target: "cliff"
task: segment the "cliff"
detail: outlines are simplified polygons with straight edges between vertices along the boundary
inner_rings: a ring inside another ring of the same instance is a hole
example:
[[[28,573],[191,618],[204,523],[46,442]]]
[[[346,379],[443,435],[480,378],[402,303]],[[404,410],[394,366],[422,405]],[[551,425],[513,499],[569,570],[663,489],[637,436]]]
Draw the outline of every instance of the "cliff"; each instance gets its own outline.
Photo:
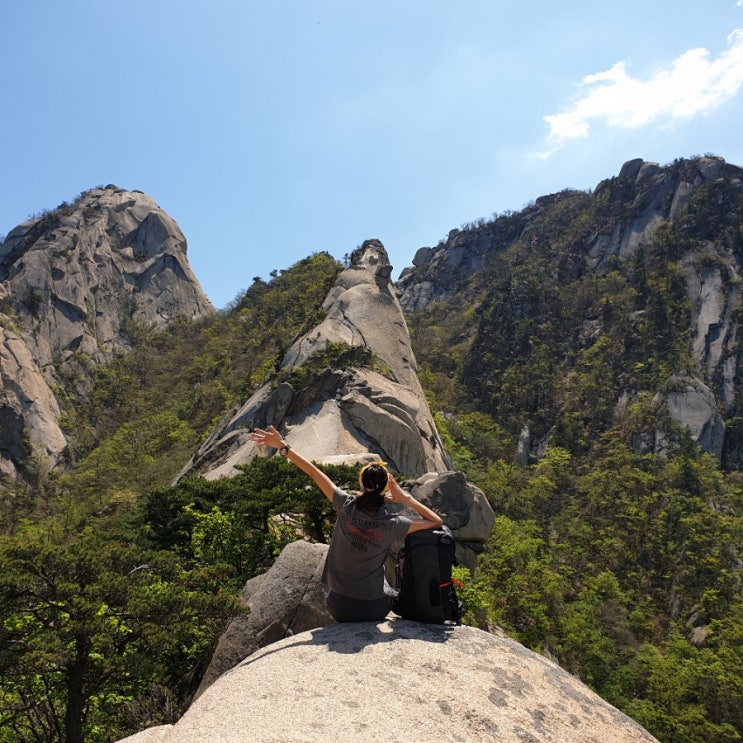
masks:
[[[564,416],[570,375],[575,376],[574,359],[605,342],[608,347],[597,353],[622,371],[604,381],[614,386],[613,415],[605,415],[605,424],[618,421],[652,387],[655,424],[636,435],[636,448],[661,453],[666,450],[674,423],[691,433],[694,440],[730,468],[741,463],[741,375],[743,360],[739,353],[738,323],[743,252],[740,224],[743,219],[743,169],[716,157],[701,157],[664,166],[638,159],[625,163],[617,176],[601,181],[591,193],[568,190],[540,197],[522,210],[454,230],[438,246],[421,248],[398,282],[399,301],[410,324],[425,328],[432,315],[457,317],[463,295],[468,297],[473,323],[453,323],[450,337],[438,327],[438,343],[451,344],[449,358],[459,358],[458,367],[446,370],[463,381],[467,391],[504,423],[507,395],[525,409],[547,411],[541,421],[538,414],[509,422],[515,432],[522,430],[523,461],[538,456]],[[532,367],[516,390],[502,385],[503,375],[517,376],[516,366],[523,362]],[[538,379],[536,348],[552,358],[550,379]],[[425,362],[432,364],[425,341],[418,350]],[[525,389],[534,384],[531,400]]]
[[[148,195],[109,186],[84,192],[73,204],[64,204],[42,216],[23,223],[11,230],[0,247],[0,426],[0,472],[12,478],[34,459],[42,470],[52,469],[59,461],[67,442],[60,426],[59,395],[70,401],[85,393],[92,368],[111,360],[113,354],[131,348],[133,326],[161,328],[176,317],[201,318],[215,312],[188,264],[186,239],[176,224]]]

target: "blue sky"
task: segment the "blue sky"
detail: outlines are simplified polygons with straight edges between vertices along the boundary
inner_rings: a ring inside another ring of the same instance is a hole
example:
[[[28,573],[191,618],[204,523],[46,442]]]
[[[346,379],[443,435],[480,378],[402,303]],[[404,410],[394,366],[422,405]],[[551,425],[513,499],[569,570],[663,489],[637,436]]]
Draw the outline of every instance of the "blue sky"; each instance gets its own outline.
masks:
[[[404,0],[363,3],[352,0],[209,0],[133,0],[117,4],[90,0],[0,0],[0,235],[34,214],[105,183],[145,191],[177,221],[189,241],[189,262],[214,305],[222,309],[253,281],[322,249],[340,259],[369,237],[384,242],[397,276],[421,246],[435,246],[453,227],[524,206],[539,196],[568,188],[590,189],[635,156],[665,165],[678,158],[711,153],[743,166],[743,0],[654,0],[531,2]]]

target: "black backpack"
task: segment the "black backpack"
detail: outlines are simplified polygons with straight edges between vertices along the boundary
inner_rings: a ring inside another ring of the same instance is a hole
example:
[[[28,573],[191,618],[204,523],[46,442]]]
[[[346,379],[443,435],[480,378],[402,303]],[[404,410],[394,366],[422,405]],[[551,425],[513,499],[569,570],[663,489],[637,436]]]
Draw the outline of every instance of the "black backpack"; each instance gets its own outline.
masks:
[[[457,564],[455,556],[455,543],[451,530],[445,525],[439,528],[417,531],[407,535],[404,545],[398,554],[396,568],[396,587],[399,592],[393,607],[394,612],[405,619],[435,624],[453,623],[461,624],[462,605],[457,596],[452,578],[452,566]]]

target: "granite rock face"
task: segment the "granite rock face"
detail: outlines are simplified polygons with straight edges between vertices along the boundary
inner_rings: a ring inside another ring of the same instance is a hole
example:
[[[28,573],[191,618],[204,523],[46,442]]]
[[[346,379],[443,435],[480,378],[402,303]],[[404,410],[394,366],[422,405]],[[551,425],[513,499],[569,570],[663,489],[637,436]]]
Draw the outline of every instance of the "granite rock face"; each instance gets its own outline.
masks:
[[[220,638],[196,694],[201,695],[216,679],[239,663],[244,658],[260,648],[289,636],[334,622],[326,607],[324,590],[321,580],[328,545],[297,541],[286,546],[268,571],[248,581],[239,596],[250,612],[232,620]]]
[[[176,224],[148,195],[109,186],[84,192],[74,204],[64,204],[53,211],[14,227],[0,246],[0,415],[3,425],[0,437],[0,471],[12,477],[33,457],[45,471],[55,467],[67,443],[59,425],[59,406],[53,390],[60,389],[73,396],[85,393],[91,367],[109,361],[115,352],[130,348],[130,323],[160,328],[176,317],[199,318],[215,312],[187,262],[185,238]]]
[[[660,390],[671,418],[689,430],[701,447],[732,467],[743,463],[743,420],[737,413],[741,402],[736,397],[743,361],[740,355],[737,320],[742,293],[740,283],[742,255],[736,235],[743,201],[743,169],[714,156],[677,161],[666,167],[637,158],[624,163],[617,176],[599,182],[591,194],[584,194],[586,215],[599,216],[594,229],[576,235],[561,271],[569,265],[570,275],[605,275],[652,243],[660,227],[673,226],[679,254],[673,258],[680,268],[691,310],[691,369],[673,369],[666,384],[672,386],[677,376],[689,372],[688,392],[667,396]],[[559,193],[541,197],[518,213],[504,215],[492,221],[454,231],[436,247],[419,249],[411,266],[403,271],[396,285],[402,310],[411,317],[434,302],[456,298],[476,272],[489,269],[495,258],[506,253],[513,244],[529,239],[531,225],[556,213],[566,193]],[[537,449],[544,443],[521,437],[518,460],[524,462],[539,456]],[[592,314],[582,332],[587,343],[603,331],[599,320]],[[723,418],[731,416],[735,419],[736,436],[726,434]],[[646,442],[655,437],[662,450],[666,431],[644,433]],[[515,295],[513,313],[521,312]]]
[[[60,411],[55,397],[22,339],[11,329],[12,323],[8,317],[0,314],[0,474],[14,480],[18,473],[17,465],[34,459],[45,472],[51,470],[66,447],[67,442],[59,424]]]
[[[445,451],[421,387],[405,319],[390,283],[391,268],[385,249],[378,240],[368,240],[352,255],[350,267],[343,271],[324,302],[326,317],[320,324],[293,344],[284,357],[282,368],[287,381],[274,380],[257,391],[231,418],[223,422],[204,444],[185,471],[211,478],[235,475],[237,465],[244,464],[262,453],[249,437],[249,429],[273,424],[283,432],[288,443],[310,459],[318,462],[351,463],[382,458],[395,470],[412,477],[451,469],[451,460]],[[310,366],[315,358],[329,348],[338,349],[337,359],[292,384],[291,370]]]
[[[56,363],[63,363],[79,352],[100,363],[110,359],[112,352],[128,346],[125,323],[136,320],[157,328],[180,316],[196,318],[211,314],[214,310],[188,264],[186,239],[174,221],[147,194],[110,187],[88,191],[73,205],[65,205],[45,216],[23,223],[10,231],[0,249],[0,282],[6,286],[24,338],[40,368],[45,371]]]
[[[127,743],[290,743],[450,741],[461,743],[657,743],[655,738],[560,667],[510,639],[465,626],[439,626],[399,620],[376,623],[337,624],[297,634],[256,651],[211,685],[176,724],[153,728],[125,739]]]
[[[582,255],[586,269],[602,273],[608,271],[614,258],[631,256],[642,243],[650,240],[654,231],[662,224],[681,217],[685,206],[700,188],[724,181],[737,189],[743,184],[743,169],[716,157],[701,157],[683,164],[665,167],[638,159],[624,163],[617,177],[601,181],[594,190],[593,197],[628,206],[620,217],[608,220],[584,244],[576,245],[576,253]],[[403,270],[396,284],[401,306],[406,314],[423,309],[432,302],[453,296],[463,281],[485,265],[492,256],[505,250],[509,244],[520,237],[539,213],[559,201],[560,193],[541,197],[518,213],[506,215],[493,221],[451,231],[446,239],[433,248],[424,246],[416,252],[412,266]]]

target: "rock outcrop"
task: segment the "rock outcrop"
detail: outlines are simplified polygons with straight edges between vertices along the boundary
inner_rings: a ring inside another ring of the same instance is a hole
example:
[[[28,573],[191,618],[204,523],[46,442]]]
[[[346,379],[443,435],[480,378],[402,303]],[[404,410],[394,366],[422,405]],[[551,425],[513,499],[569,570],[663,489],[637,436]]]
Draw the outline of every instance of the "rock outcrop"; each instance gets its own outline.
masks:
[[[416,365],[406,323],[390,282],[391,268],[385,249],[378,240],[369,240],[352,255],[350,267],[343,271],[325,301],[326,318],[310,332],[297,340],[285,355],[280,376],[257,391],[229,420],[225,421],[203,445],[186,471],[214,478],[236,474],[236,467],[261,454],[248,435],[251,428],[273,424],[282,428],[287,441],[309,458],[318,462],[349,463],[381,458],[393,469],[412,477],[451,469],[451,462],[441,442],[417,376]],[[291,374],[296,369],[310,369],[317,359],[322,359],[320,367],[307,374]],[[336,352],[333,359],[323,357],[330,351]]]
[[[130,348],[131,323],[160,328],[176,317],[199,318],[215,312],[187,262],[185,238],[176,224],[148,195],[109,186],[84,192],[74,204],[64,204],[41,217],[25,222],[12,229],[0,247],[0,419],[3,423],[0,438],[0,472],[12,477],[32,459],[45,470],[55,467],[66,444],[59,422],[59,404],[52,389],[63,389],[71,398],[84,393],[92,365],[108,362],[116,351]]]
[[[656,396],[655,405],[665,405],[669,416],[687,430],[691,438],[703,449],[719,458],[722,454],[725,436],[725,424],[718,410],[715,399],[710,389],[699,380],[686,374],[677,374],[670,380],[665,391]],[[666,431],[657,431],[656,436],[656,452],[661,452],[666,448],[668,437]]]
[[[415,477],[404,484],[417,498],[442,515],[454,533],[459,563],[474,570],[477,554],[490,534],[495,515],[484,493],[467,482],[462,472],[452,472],[419,382],[405,320],[388,282],[391,270],[384,247],[377,240],[366,242],[352,257],[351,266],[341,273],[325,302],[326,317],[316,328],[297,340],[287,352],[277,379],[257,391],[230,419],[219,426],[184,473],[198,473],[208,478],[229,477],[237,472],[236,466],[273,451],[262,451],[250,440],[249,429],[273,424],[283,429],[287,442],[313,461],[350,464],[382,458],[395,470]],[[246,584],[242,598],[250,608],[249,616],[235,619],[222,636],[199,689],[200,694],[243,655],[281,635],[308,629],[311,623],[330,623],[320,582],[326,546],[298,542],[286,548],[267,574]],[[338,356],[327,358],[328,349],[336,349]]]
[[[575,230],[560,256],[554,251],[552,269],[573,277],[589,273],[602,275],[623,264],[653,242],[661,226],[674,227],[674,261],[680,267],[692,313],[691,322],[693,363],[688,370],[690,391],[665,397],[670,417],[688,429],[701,447],[734,467],[743,460],[743,438],[726,438],[723,416],[737,416],[741,364],[737,337],[742,256],[738,232],[743,194],[743,169],[716,157],[701,157],[664,166],[638,159],[625,162],[617,176],[600,182],[591,194],[583,194],[582,218],[594,221],[595,229]],[[426,309],[432,302],[454,298],[480,270],[490,271],[495,259],[516,244],[531,238],[547,244],[549,237],[533,237],[533,228],[542,217],[559,226],[559,205],[577,195],[575,191],[542,196],[521,211],[454,231],[435,248],[420,248],[411,267],[405,269],[397,283],[400,304],[407,316]],[[594,314],[587,323],[586,336],[600,334],[600,322]],[[523,449],[528,440],[522,437],[518,461],[528,461],[536,452]],[[658,433],[658,446],[662,449],[665,432]],[[524,308],[515,307],[516,315]],[[654,438],[649,431],[644,438]],[[670,371],[681,374],[682,368]]]
[[[287,545],[267,572],[248,581],[241,592],[241,599],[249,609],[249,614],[235,618],[221,636],[197,692],[197,697],[220,676],[247,655],[268,644],[289,635],[334,622],[325,605],[325,593],[321,580],[328,545],[298,541]],[[406,484],[406,488],[418,499],[442,515],[452,531],[456,541],[458,563],[474,571],[477,555],[492,530],[494,514],[482,491],[468,483],[461,472],[429,473]],[[395,586],[395,554],[402,547],[402,543],[393,546],[386,570],[390,584]],[[389,508],[402,509],[398,504],[389,504]]]
[[[621,216],[608,219],[584,244],[574,247],[584,258],[586,269],[605,273],[614,258],[630,256],[641,244],[649,242],[656,227],[680,216],[684,207],[701,187],[723,181],[739,189],[743,184],[743,168],[732,165],[717,157],[703,157],[666,167],[639,159],[629,161],[622,166],[617,177],[601,181],[594,190],[593,199],[616,200],[619,205],[631,205]],[[403,271],[397,283],[400,303],[406,315],[423,309],[433,302],[453,295],[461,283],[486,264],[492,256],[503,251],[526,230],[533,219],[542,211],[560,199],[560,194],[541,197],[518,213],[509,213],[489,222],[451,231],[446,239],[434,248],[424,247],[417,250],[412,266]]]
[[[450,741],[469,743],[652,743],[657,740],[635,722],[608,704],[574,677],[550,661],[502,635],[493,635],[468,626],[447,627],[390,619],[381,623],[337,624],[288,637],[253,653],[212,685],[176,724],[156,727],[125,739],[126,743],[286,743]]]
[[[109,360],[113,351],[129,347],[125,324],[135,320],[152,327],[162,327],[175,317],[197,318],[214,313],[214,309],[202,290],[188,263],[186,239],[174,221],[146,194],[109,186],[85,192],[74,205],[64,205],[42,217],[21,224],[10,231],[0,249],[0,283],[5,284],[24,339],[42,371],[69,360],[76,354],[85,354],[98,364]]]
[[[35,461],[44,473],[50,471],[58,461],[68,443],[59,425],[60,411],[55,397],[40,371],[27,346],[11,328],[12,324],[7,316],[0,314],[0,474],[14,480],[18,473],[17,464]]]
[[[325,591],[321,581],[328,545],[297,541],[284,548],[276,561],[268,571],[248,581],[239,596],[249,611],[232,620],[220,638],[196,694],[197,698],[223,674],[235,666],[243,659],[260,648],[289,636],[321,626],[333,624],[334,620],[327,610],[325,602]]]

